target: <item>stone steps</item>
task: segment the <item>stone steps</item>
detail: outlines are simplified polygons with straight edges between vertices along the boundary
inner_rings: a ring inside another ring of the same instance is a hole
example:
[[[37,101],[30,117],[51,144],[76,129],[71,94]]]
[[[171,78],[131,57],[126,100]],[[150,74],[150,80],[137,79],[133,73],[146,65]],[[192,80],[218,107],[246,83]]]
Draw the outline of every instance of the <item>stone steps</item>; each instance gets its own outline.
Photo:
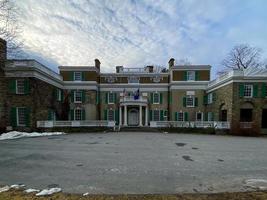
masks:
[[[149,127],[121,127],[120,130],[120,132],[160,132],[158,129]]]

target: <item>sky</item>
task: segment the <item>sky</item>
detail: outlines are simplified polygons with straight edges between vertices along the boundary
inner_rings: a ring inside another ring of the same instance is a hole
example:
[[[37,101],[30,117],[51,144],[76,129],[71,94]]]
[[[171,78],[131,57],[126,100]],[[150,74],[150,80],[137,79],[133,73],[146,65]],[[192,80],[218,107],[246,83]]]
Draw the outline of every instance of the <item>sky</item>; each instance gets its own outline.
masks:
[[[21,38],[24,42],[24,51],[27,52],[29,58],[35,59],[56,71],[59,65],[94,65],[94,59],[98,58],[101,63],[101,72],[115,72],[115,66],[120,65],[127,67],[143,67],[147,65],[167,66],[170,58],[175,58],[179,64],[180,59],[187,59],[193,64],[208,64],[212,66],[212,74],[221,69],[221,62],[234,45],[244,43],[264,49],[263,56],[267,58],[267,0],[137,0],[22,0],[15,0],[19,11],[19,23],[22,27]]]

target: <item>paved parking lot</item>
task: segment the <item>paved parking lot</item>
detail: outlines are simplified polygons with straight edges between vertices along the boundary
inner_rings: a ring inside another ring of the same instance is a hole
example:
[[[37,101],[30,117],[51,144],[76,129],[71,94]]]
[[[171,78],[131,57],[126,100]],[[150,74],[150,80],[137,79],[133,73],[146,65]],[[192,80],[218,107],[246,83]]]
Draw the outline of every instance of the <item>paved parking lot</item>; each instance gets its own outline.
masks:
[[[123,193],[163,193],[241,191],[245,190],[244,183],[245,179],[267,179],[267,138],[254,138],[222,136],[180,134],[144,133],[134,132],[134,133],[79,134],[10,140],[0,141],[0,184],[7,184],[24,183],[27,187],[42,188],[58,186],[62,188],[64,192],[83,193],[87,192],[94,193],[106,193],[110,194]]]

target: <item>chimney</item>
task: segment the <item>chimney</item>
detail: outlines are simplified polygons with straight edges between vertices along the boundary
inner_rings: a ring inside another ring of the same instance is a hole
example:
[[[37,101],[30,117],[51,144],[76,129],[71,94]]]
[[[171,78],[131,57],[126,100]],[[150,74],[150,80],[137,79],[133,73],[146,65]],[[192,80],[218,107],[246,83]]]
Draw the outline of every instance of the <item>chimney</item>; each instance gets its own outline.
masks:
[[[120,73],[122,71],[123,67],[124,66],[116,66],[116,73]]]
[[[171,58],[168,63],[169,64],[169,68],[173,67],[175,63],[175,59],[173,58]]]
[[[6,60],[7,56],[7,48],[6,41],[4,39],[0,38],[0,60]]]
[[[100,66],[101,62],[97,59],[95,59],[95,67],[99,69],[100,71]]]
[[[146,71],[150,72],[148,73],[153,73],[153,66],[146,66]]]

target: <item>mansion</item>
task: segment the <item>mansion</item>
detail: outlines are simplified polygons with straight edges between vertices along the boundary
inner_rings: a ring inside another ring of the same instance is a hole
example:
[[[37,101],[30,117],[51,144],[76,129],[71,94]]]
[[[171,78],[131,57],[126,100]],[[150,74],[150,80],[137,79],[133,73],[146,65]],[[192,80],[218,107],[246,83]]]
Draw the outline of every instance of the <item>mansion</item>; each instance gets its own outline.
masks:
[[[220,76],[214,80],[210,79],[211,65],[176,65],[174,59],[170,59],[166,68],[161,68],[153,66],[147,66],[143,68],[127,68],[121,65],[114,68],[115,73],[101,73],[101,62],[96,58],[93,66],[59,66],[59,74],[53,71],[35,60],[8,60],[3,52],[0,73],[0,127],[10,130],[36,130],[41,127],[55,127],[72,126],[70,127],[112,125],[119,127],[162,127],[167,126],[186,127],[190,124],[206,126],[210,125],[228,129],[234,133],[246,130],[256,131],[258,133],[266,133],[267,127],[267,91],[266,87],[267,79],[267,69],[249,70],[233,70]],[[5,41],[1,41],[1,48],[5,50]]]

